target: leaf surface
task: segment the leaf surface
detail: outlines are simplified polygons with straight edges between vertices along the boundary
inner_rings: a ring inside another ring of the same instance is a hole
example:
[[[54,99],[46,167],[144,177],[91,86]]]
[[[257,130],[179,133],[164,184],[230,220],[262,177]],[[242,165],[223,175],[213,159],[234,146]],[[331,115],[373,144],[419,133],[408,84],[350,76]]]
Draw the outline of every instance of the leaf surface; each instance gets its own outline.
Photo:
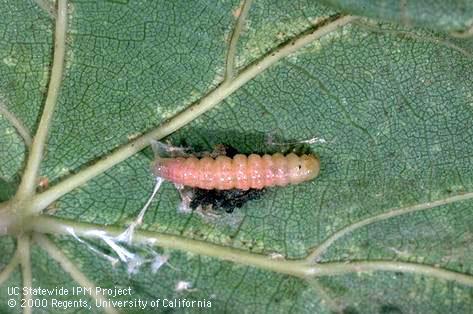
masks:
[[[281,141],[294,142],[318,138],[309,148],[320,157],[322,168],[317,180],[283,188],[270,188],[260,200],[251,201],[231,214],[208,215],[179,213],[180,196],[172,184],[165,182],[139,228],[159,237],[163,234],[201,241],[203,247],[212,244],[234,249],[244,262],[227,261],[233,257],[214,257],[152,244],[123,246],[142,265],[111,264],[107,256],[117,258],[116,252],[102,240],[58,234],[47,235],[59,251],[98,287],[132,287],[132,296],[116,296],[113,300],[209,300],[212,312],[387,313],[467,312],[473,304],[471,285],[439,279],[434,267],[472,276],[473,198],[473,112],[472,39],[459,39],[441,31],[465,31],[471,21],[473,7],[460,1],[448,8],[425,1],[405,6],[411,23],[404,23],[399,8],[388,5],[376,7],[370,2],[326,1],[327,7],[311,1],[254,1],[244,24],[236,49],[236,74],[269,57],[279,47],[287,46],[339,10],[365,16],[330,33],[273,64],[221,101],[217,107],[196,118],[166,138],[170,143],[204,151],[224,142],[247,154],[279,151],[288,147],[270,146],[265,139],[271,134]],[[221,85],[225,72],[227,50],[242,7],[235,1],[204,2],[200,1],[73,1],[69,7],[66,67],[40,173],[52,187],[84,171],[103,156],[171,118]],[[38,127],[52,62],[54,20],[33,2],[1,2],[0,83],[1,104],[20,119],[30,131]],[[134,220],[153,189],[154,179],[149,169],[153,154],[148,147],[58,199],[43,214],[78,223],[124,228]],[[330,244],[319,257],[320,262],[381,261],[414,263],[433,266],[430,274],[378,271],[305,279],[257,267],[239,252],[247,252],[277,263],[278,256],[288,260],[302,260],[335,234],[370,218],[373,222],[354,228]],[[28,151],[9,120],[0,114],[0,200],[11,198],[19,182]],[[73,289],[79,285],[49,252],[33,244],[31,256],[34,287]],[[8,307],[7,286],[21,286],[21,273],[19,268],[0,287],[0,312],[22,312]],[[15,238],[9,236],[0,238],[0,270],[15,256]],[[152,260],[158,256],[169,256],[169,263],[153,273]],[[35,309],[35,313],[60,313],[64,308]],[[65,312],[88,313],[89,309],[69,308]],[[176,312],[194,312],[196,308],[175,307]],[[382,213],[394,213],[404,210],[403,214],[383,219]],[[121,308],[123,312],[138,312],[138,308]],[[68,295],[61,300],[77,300],[79,296]],[[185,282],[191,285],[188,289],[179,289]],[[94,305],[92,298],[80,297]]]

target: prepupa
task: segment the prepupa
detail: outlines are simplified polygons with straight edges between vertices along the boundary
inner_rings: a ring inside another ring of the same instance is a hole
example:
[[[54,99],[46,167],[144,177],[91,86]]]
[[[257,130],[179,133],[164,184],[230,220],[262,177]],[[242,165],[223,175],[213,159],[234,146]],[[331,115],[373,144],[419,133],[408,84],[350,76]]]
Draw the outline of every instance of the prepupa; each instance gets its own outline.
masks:
[[[299,156],[293,153],[287,154],[276,153],[272,155],[265,154],[261,156],[256,154],[245,155],[237,154],[232,158],[220,155],[215,158],[207,156],[199,158],[192,156],[188,157],[166,158],[157,157],[152,165],[152,171],[156,176],[180,185],[208,190],[227,190],[236,189],[240,190],[257,189],[276,186],[285,186],[289,184],[296,184],[314,179],[318,175],[320,168],[320,161],[314,154],[304,154]]]
[[[223,209],[230,214],[235,208],[242,207],[247,201],[258,199],[264,192],[266,187],[283,186],[300,183],[311,180],[318,176],[320,169],[320,159],[312,153],[298,155],[294,153],[284,155],[280,153],[259,155],[255,154],[246,155],[229,153],[233,148],[222,145],[214,155],[205,153],[202,157],[184,154],[185,148],[177,148],[155,141],[151,144],[157,156],[152,163],[152,171],[156,178],[156,183],[152,194],[134,222],[120,235],[119,239],[130,243],[135,229],[142,224],[145,213],[164,180],[174,183],[181,196],[180,212],[189,212],[193,210],[206,211],[217,209]],[[159,154],[160,150],[176,152],[186,157],[163,157]]]

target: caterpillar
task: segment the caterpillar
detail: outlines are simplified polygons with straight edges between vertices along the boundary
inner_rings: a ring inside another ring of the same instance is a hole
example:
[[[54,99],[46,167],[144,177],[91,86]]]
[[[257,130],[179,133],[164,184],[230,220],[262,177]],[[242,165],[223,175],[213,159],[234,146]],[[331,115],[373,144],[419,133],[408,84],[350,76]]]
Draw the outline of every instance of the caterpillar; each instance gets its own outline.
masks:
[[[258,189],[275,186],[285,186],[289,184],[296,184],[314,179],[318,174],[320,169],[320,161],[315,155],[311,154],[298,155],[291,153],[285,156],[280,153],[270,155],[266,154],[262,156],[255,154],[245,155],[237,154],[232,158],[225,156],[219,156],[215,158],[205,157],[199,159],[193,156],[189,157],[165,158],[158,157],[153,163],[152,170],[155,175],[176,184],[208,190],[216,189],[221,190],[237,189],[241,190]]]

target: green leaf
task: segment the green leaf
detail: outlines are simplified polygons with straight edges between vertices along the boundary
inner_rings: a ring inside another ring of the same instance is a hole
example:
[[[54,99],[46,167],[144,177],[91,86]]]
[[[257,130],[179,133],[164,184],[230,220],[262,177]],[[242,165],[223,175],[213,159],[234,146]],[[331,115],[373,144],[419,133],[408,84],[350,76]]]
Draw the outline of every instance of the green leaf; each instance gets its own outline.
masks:
[[[472,18],[471,13],[473,9],[473,2],[466,0],[445,1],[433,0],[407,1],[407,0],[394,1],[354,0],[323,0],[322,2],[329,6],[347,13],[399,23],[408,26],[420,26],[438,30],[453,32],[468,32],[472,27]]]
[[[70,294],[33,297],[47,303],[44,308],[35,307],[33,313],[101,313],[93,296],[71,294],[79,285],[131,289],[131,295],[109,296],[110,301],[148,301],[144,312],[239,312],[353,313],[468,312],[473,304],[473,210],[473,128],[473,40],[455,37],[441,31],[469,31],[473,9],[466,1],[448,6],[427,1],[392,5],[326,1],[328,7],[311,1],[239,1],[71,1],[68,8],[65,68],[60,78],[61,86],[37,180],[49,181],[32,195],[15,194],[33,149],[24,144],[22,130],[36,134],[51,84],[55,31],[55,12],[47,0],[0,2],[0,181],[0,312],[21,313],[19,305],[8,307],[10,298],[20,304],[22,295],[9,295],[9,288],[25,285],[31,269],[33,288],[65,288]],[[180,195],[172,184],[165,181],[129,245],[113,238],[134,221],[153,190],[155,180],[149,168],[153,157],[148,139],[166,137],[165,141],[203,151],[225,142],[244,154],[287,150],[289,145],[270,145],[266,139],[273,135],[277,141],[295,143],[317,138],[306,145],[321,158],[321,175],[313,181],[281,188],[268,188],[263,196],[230,213],[179,212]],[[164,307],[163,300],[209,301],[212,308]],[[122,304],[115,309],[132,314],[140,309]],[[53,305],[53,300],[74,301],[69,307]],[[358,19],[342,16],[338,10],[365,16]],[[153,262],[168,261],[160,269],[153,269]],[[127,255],[127,262],[119,261],[117,250]],[[234,71],[228,70],[233,61],[226,58],[234,52]],[[76,303],[80,300],[94,306],[89,309]],[[151,309],[151,301],[159,300],[159,308]]]

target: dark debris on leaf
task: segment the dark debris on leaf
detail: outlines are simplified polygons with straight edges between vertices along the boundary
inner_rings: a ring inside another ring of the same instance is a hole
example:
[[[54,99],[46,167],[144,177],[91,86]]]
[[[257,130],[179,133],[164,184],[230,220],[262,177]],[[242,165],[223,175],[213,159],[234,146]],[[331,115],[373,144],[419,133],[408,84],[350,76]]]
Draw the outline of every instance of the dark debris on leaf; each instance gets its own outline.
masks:
[[[216,190],[194,189],[194,193],[193,198],[189,206],[194,210],[200,207],[205,210],[213,209],[214,210],[222,209],[231,214],[235,208],[241,208],[246,202],[260,198],[264,193],[266,189],[257,189],[241,190],[237,189],[225,190]]]

